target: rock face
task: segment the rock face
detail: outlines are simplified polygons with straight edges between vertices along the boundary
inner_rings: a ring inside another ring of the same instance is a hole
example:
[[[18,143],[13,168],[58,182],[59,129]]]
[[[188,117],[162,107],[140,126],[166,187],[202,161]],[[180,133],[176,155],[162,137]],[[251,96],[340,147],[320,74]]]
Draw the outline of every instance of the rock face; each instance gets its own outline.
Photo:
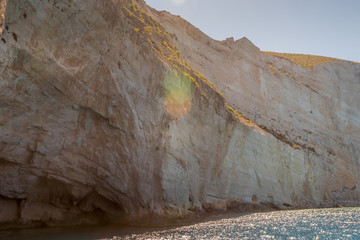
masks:
[[[134,223],[145,221],[155,215],[164,220],[192,216],[204,210],[271,206],[279,208],[348,205],[360,205],[360,148],[358,136],[360,132],[360,65],[343,62],[329,63],[309,71],[282,58],[264,55],[247,39],[214,41],[180,18],[149,8],[143,1],[117,0],[98,1],[92,0],[58,1],[2,0],[0,6],[0,20],[2,28],[0,52],[0,224],[33,224],[87,224],[111,221]]]

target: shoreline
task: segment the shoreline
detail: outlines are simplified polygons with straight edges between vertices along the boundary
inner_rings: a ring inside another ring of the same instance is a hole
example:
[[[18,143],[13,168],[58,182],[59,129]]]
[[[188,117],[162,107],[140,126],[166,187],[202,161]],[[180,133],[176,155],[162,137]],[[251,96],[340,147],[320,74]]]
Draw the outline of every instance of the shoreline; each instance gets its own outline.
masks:
[[[215,221],[226,219],[236,218],[251,214],[271,212],[306,210],[336,209],[347,208],[360,208],[360,206],[346,206],[348,207],[339,206],[337,207],[301,208],[275,209],[264,209],[244,212],[233,210],[229,210],[225,212],[206,212],[200,215],[195,219],[175,223],[171,223],[159,225],[140,225],[117,223],[111,223],[99,225],[87,226],[41,226],[26,228],[17,226],[12,228],[0,229],[0,239],[4,238],[7,239],[17,239],[22,236],[31,239],[36,239],[40,236],[50,236],[67,235],[71,236],[76,235],[83,236],[87,238],[99,238],[97,237],[106,238],[116,236],[118,237],[135,234],[140,234],[157,231],[164,231],[188,226]]]

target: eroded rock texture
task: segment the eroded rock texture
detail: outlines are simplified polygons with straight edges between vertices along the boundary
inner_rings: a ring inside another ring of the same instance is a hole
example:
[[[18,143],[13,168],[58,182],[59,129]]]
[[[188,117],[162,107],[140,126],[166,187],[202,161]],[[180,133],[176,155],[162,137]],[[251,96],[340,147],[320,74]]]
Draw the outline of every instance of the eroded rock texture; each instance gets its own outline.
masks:
[[[72,1],[2,0],[0,6],[0,21],[2,25],[0,48],[0,224],[83,224],[113,221],[133,223],[149,219],[153,224],[156,215],[163,219],[181,218],[212,209],[225,210],[232,207],[244,208],[248,206],[307,207],[346,205],[359,205],[360,151],[358,136],[360,132],[359,107],[360,65],[343,62],[326,64],[309,71],[284,59],[264,55],[247,39],[218,42],[211,39],[183,20],[164,12],[156,12],[140,0],[78,0]],[[248,116],[239,115],[236,110]]]

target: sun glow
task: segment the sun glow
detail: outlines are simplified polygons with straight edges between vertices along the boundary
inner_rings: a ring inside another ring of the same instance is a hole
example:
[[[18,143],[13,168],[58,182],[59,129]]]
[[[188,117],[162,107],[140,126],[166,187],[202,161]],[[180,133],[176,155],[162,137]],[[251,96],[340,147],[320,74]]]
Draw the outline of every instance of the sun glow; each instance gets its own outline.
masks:
[[[171,0],[171,1],[174,5],[179,6],[183,5],[185,2],[185,0]]]

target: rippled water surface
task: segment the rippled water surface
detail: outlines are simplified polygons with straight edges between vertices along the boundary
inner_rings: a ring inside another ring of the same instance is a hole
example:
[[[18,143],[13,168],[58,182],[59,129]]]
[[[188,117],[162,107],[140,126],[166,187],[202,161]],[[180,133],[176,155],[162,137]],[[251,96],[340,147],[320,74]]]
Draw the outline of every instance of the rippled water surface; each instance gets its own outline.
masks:
[[[36,233],[37,230],[22,230],[27,232],[13,232],[10,236],[9,232],[0,234],[0,238],[7,235],[7,239],[15,238],[21,236],[15,234],[22,234],[22,239],[360,239],[360,208],[339,208],[335,209],[318,209],[268,212],[262,213],[255,213],[240,215],[232,215],[226,218],[204,222],[182,227],[170,228],[160,230],[131,228],[127,229],[118,229],[115,227],[85,229],[70,233],[65,233],[58,228],[58,232],[50,232]]]
[[[237,217],[201,223],[189,226],[181,227],[169,230],[152,232],[141,234],[124,236],[125,239],[221,239],[360,239],[360,208],[341,208],[337,209],[298,210],[294,211],[282,211],[262,213],[255,213]]]

